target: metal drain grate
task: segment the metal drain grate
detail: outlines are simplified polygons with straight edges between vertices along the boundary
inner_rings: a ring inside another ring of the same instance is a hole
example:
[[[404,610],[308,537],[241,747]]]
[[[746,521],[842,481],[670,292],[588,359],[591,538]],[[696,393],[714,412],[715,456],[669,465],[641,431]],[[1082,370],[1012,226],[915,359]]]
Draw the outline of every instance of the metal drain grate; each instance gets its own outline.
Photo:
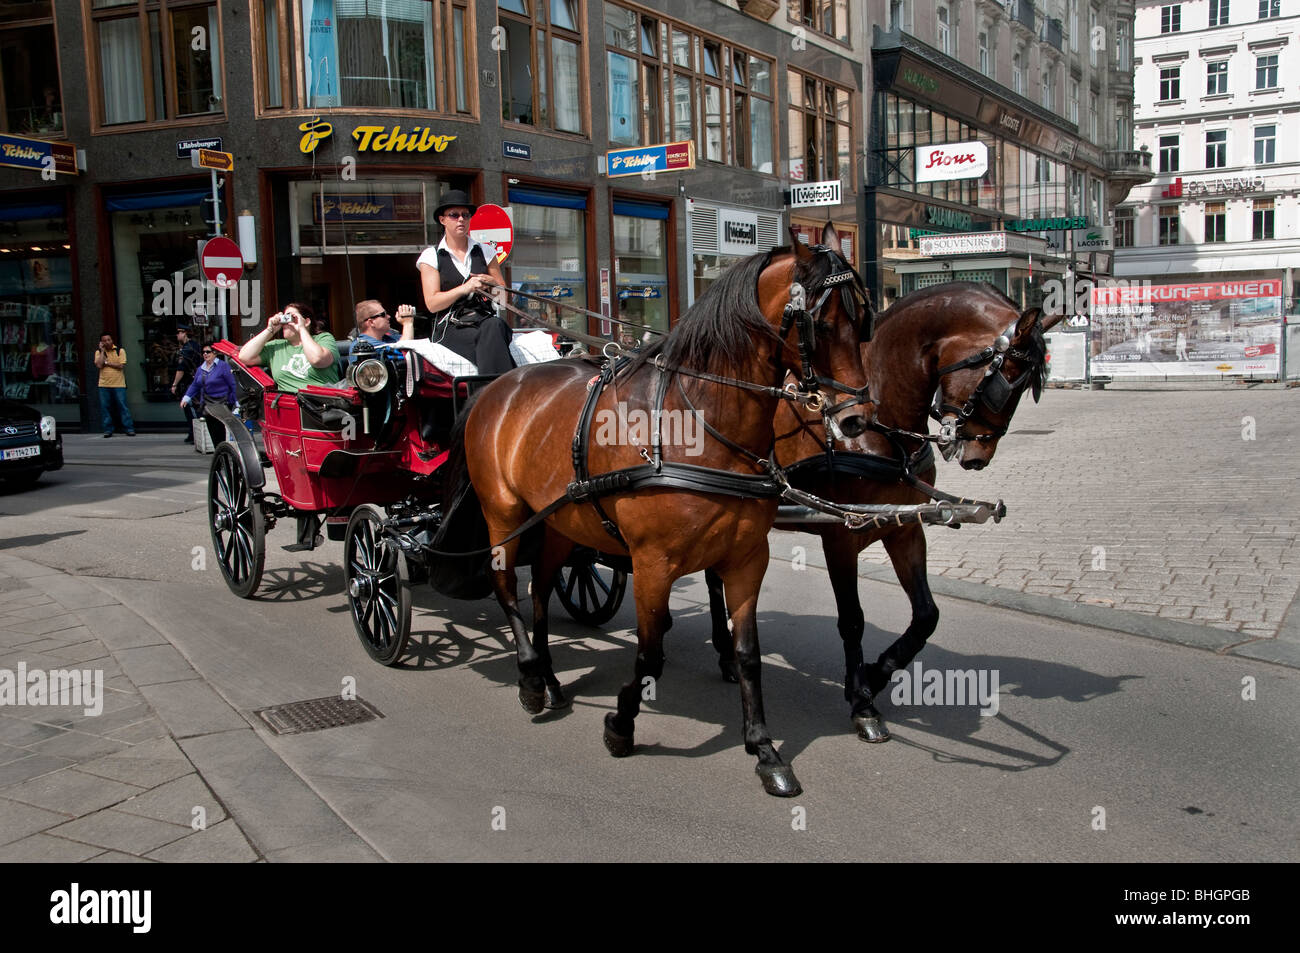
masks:
[[[270,707],[253,712],[277,735],[282,735],[312,732],[361,723],[385,717],[378,709],[362,699],[346,700],[336,695]]]

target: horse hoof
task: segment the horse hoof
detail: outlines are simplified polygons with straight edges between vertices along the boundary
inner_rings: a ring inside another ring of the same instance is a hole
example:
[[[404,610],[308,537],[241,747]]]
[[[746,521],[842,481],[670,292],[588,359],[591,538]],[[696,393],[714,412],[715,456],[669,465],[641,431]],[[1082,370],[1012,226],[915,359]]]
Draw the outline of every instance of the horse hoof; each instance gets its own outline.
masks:
[[[735,684],[739,682],[739,677],[738,664],[733,660],[729,661],[723,660],[719,660],[719,666],[723,681],[729,683]]]
[[[614,727],[615,717],[613,713],[607,713],[605,717],[604,740],[605,745],[612,756],[619,758],[626,757],[632,754],[634,750],[634,739],[632,735],[624,736],[618,733]]]
[[[544,706],[545,692],[541,690],[535,690],[527,687],[521,679],[519,686],[519,700],[522,707],[528,714],[533,715],[541,713]]]
[[[551,710],[568,708],[570,703],[559,685],[552,686],[548,685],[545,690],[545,698],[544,707]]]
[[[884,743],[892,738],[880,715],[860,715],[852,717],[853,723],[856,727],[859,740],[869,743]]]
[[[755,769],[762,782],[765,792],[772,796],[779,797],[794,797],[802,794],[802,789],[790,766],[785,764],[767,764],[759,763]]]

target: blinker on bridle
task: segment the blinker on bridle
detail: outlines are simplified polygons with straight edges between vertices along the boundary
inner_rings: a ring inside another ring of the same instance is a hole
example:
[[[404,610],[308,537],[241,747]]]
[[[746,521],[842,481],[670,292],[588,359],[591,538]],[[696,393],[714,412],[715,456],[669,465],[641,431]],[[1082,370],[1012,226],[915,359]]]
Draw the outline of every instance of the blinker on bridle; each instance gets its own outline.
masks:
[[[1007,428],[995,426],[978,414],[981,406],[995,414],[1002,413],[1011,399],[1031,385],[1035,402],[1040,401],[1042,385],[1042,362],[1046,347],[1040,322],[1036,319],[1031,332],[1032,348],[1013,349],[1010,345],[1018,319],[979,353],[938,370],[939,381],[929,415],[941,425],[939,445],[955,445],[958,440],[990,442],[1005,435]],[[942,377],[959,370],[985,366],[985,375],[960,408],[943,401]],[[1000,371],[1008,356],[1024,362],[1027,368],[1014,380],[1010,380]],[[968,435],[961,432],[965,424],[971,420],[990,429],[989,433]],[[956,417],[956,423],[945,423],[947,417]]]

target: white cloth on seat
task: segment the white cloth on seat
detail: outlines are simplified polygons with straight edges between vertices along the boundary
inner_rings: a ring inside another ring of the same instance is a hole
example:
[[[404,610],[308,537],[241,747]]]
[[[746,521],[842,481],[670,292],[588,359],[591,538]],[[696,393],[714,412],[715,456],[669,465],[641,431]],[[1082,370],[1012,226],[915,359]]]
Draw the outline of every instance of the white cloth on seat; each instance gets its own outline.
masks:
[[[428,339],[401,340],[386,346],[404,350],[412,350],[427,362],[451,377],[477,375],[478,371],[476,365],[444,346]]]
[[[555,348],[550,334],[542,329],[514,333],[508,349],[517,366],[560,359],[560,354]]]

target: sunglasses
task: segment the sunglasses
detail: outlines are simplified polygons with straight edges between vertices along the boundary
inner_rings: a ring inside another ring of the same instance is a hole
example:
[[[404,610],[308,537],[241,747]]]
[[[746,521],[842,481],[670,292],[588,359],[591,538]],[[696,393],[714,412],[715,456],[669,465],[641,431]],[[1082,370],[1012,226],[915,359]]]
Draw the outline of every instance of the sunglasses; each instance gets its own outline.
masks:
[[[444,213],[444,217],[455,219],[468,219],[472,217],[470,212],[458,212],[451,211]]]
[[[369,315],[366,320],[377,320],[383,318],[392,318],[391,314],[386,311],[383,311]]]
[[[201,352],[204,354],[213,354],[216,352],[212,349],[205,349]]]

